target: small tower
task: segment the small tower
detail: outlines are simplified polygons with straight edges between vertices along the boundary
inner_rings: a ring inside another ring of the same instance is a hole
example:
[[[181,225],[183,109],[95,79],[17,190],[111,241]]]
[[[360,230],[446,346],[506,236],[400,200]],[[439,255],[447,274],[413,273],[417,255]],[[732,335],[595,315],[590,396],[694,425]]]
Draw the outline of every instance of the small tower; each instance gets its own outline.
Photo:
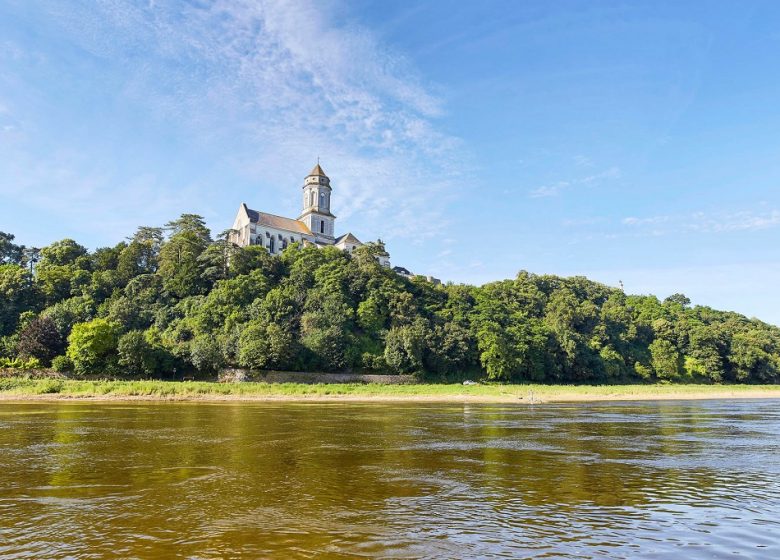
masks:
[[[304,222],[314,235],[318,243],[329,244],[334,244],[334,228],[335,216],[330,212],[331,194],[330,180],[326,175],[318,163],[304,180],[303,191],[303,211],[298,220]]]

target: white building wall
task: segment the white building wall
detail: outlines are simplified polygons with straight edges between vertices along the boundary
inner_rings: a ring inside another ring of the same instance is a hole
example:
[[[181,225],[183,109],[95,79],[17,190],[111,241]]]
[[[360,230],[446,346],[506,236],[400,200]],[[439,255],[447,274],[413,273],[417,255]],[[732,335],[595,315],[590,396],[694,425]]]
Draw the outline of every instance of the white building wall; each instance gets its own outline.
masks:
[[[231,229],[235,231],[230,235],[230,240],[240,246],[244,246],[249,245],[251,236],[250,231],[250,220],[242,205],[239,209]]]
[[[256,225],[252,225],[253,231],[251,234],[251,245],[256,245],[265,247],[271,254],[278,254],[288,246],[293,243],[300,243],[304,241],[314,242],[314,238],[308,235],[270,227],[268,226]]]

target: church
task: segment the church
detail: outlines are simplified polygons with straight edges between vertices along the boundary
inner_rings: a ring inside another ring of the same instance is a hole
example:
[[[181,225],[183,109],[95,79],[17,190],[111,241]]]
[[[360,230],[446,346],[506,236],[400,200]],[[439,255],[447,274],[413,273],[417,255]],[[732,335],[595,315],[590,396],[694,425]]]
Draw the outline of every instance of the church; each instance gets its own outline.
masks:
[[[245,202],[241,204],[232,227],[231,240],[239,246],[259,245],[264,247],[273,255],[280,254],[289,244],[300,243],[303,247],[310,244],[318,247],[333,246],[350,253],[363,244],[351,233],[346,233],[339,236],[335,236],[335,224],[336,216],[331,213],[331,199],[332,189],[329,178],[318,163],[304,180],[302,214],[296,219],[288,218],[250,209]],[[378,257],[380,264],[390,267],[389,256],[387,253]]]

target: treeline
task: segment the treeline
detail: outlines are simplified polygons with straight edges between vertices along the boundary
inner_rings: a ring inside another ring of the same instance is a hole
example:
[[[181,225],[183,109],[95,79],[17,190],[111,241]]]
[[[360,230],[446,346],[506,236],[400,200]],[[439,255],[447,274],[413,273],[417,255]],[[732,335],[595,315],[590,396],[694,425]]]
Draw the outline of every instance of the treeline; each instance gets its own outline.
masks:
[[[290,246],[277,258],[258,246],[239,248],[230,242],[226,231],[213,240],[201,216],[186,214],[162,228],[142,227],[127,241],[91,252],[69,238],[38,249],[15,245],[13,235],[0,232],[0,365],[49,366],[81,376],[171,377],[174,372],[214,372],[227,365],[261,369],[324,371],[360,370],[393,373],[413,373],[432,380],[482,376],[492,380],[567,383],[620,383],[636,381],[777,383],[780,378],[780,328],[734,313],[695,306],[682,294],[660,301],[654,296],[627,296],[620,290],[579,277],[565,278],[520,272],[516,278],[475,287],[467,285],[434,285],[421,278],[408,280],[377,264],[376,254],[384,250],[380,242],[359,248],[352,256],[336,249]]]

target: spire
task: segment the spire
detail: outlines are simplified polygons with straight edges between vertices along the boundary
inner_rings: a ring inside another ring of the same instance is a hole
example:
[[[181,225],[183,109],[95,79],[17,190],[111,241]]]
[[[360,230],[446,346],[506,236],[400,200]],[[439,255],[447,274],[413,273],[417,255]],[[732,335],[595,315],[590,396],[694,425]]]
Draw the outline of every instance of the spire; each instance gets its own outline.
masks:
[[[318,162],[316,165],[309,174],[309,176],[320,176],[327,177],[327,176],[321,167],[318,160]]]

